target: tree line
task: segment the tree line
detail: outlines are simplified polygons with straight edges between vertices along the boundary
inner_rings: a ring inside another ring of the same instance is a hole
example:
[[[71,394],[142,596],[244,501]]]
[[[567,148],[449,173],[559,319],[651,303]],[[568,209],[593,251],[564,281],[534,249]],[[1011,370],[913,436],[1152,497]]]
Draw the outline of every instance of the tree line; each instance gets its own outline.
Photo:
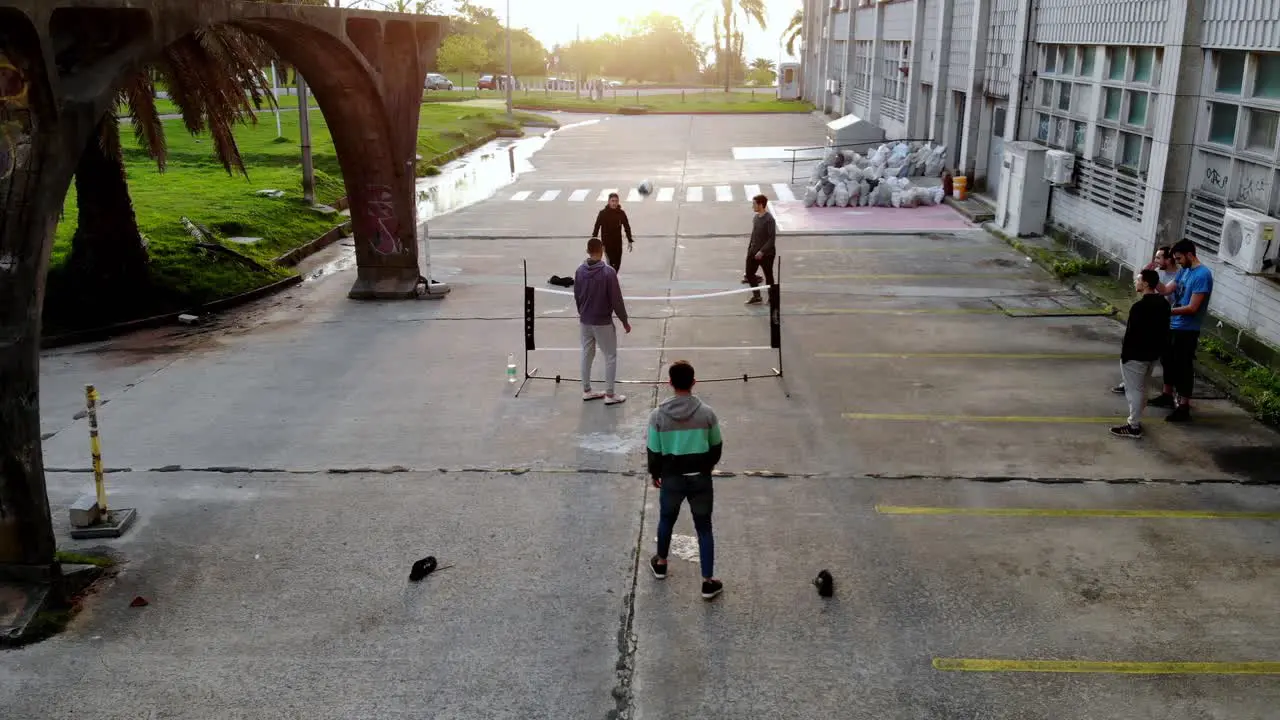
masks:
[[[771,84],[777,75],[774,61],[762,57],[748,63],[744,53],[743,23],[751,22],[765,28],[763,0],[705,0],[705,8],[695,23],[709,21],[716,41],[708,47],[696,39],[693,26],[687,26],[680,18],[655,12],[626,22],[621,32],[555,45],[548,50],[524,28],[511,30],[512,72],[517,78],[556,77],[581,81],[601,77],[640,82],[699,84],[723,84],[726,90],[732,85],[748,81],[762,85]],[[494,11],[464,1],[451,21],[450,32],[438,51],[438,68],[443,72],[468,74],[503,74],[506,66],[505,29]]]

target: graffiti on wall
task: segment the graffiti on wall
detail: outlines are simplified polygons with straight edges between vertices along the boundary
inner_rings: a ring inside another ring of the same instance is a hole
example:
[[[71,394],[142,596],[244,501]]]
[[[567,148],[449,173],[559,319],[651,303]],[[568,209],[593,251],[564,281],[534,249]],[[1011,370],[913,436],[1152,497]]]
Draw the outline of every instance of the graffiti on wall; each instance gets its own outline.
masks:
[[[408,252],[399,235],[399,225],[396,219],[392,188],[384,185],[369,185],[366,204],[366,212],[372,237],[372,246],[375,252],[381,255],[394,255]]]
[[[24,73],[4,53],[0,51],[0,183],[6,183],[12,175],[25,164],[30,145],[30,123],[28,103],[29,93],[29,83]],[[0,189],[8,190],[1,185]]]

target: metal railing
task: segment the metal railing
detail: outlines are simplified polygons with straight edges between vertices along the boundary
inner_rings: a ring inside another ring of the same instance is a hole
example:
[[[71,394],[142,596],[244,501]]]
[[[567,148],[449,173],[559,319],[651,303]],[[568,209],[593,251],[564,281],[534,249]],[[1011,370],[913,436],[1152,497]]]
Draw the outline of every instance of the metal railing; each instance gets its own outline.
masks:
[[[899,143],[912,143],[916,142],[927,143],[933,142],[932,138],[908,139],[890,139],[875,141],[869,141],[797,148],[788,148],[784,150],[791,153],[791,159],[784,161],[792,164],[790,183],[794,184],[796,180],[796,163],[801,162],[818,162],[823,158],[798,158],[797,153],[819,150],[824,151],[834,149],[841,150],[849,148],[862,148],[877,147],[881,145],[895,145]]]

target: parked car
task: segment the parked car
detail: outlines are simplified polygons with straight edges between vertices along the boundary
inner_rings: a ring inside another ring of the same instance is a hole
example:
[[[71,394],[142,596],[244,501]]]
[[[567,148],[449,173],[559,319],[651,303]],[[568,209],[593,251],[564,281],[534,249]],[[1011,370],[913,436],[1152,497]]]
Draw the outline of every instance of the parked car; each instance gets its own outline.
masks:
[[[446,76],[436,73],[428,73],[425,82],[425,89],[430,90],[454,90],[454,85]]]
[[[613,80],[608,82],[608,87],[615,88],[622,87],[623,83],[619,81]]]
[[[490,90],[505,89],[506,85],[511,79],[509,76],[501,75],[486,75],[481,76],[477,84],[478,89],[485,90]],[[512,87],[518,90],[518,83],[513,83]]]

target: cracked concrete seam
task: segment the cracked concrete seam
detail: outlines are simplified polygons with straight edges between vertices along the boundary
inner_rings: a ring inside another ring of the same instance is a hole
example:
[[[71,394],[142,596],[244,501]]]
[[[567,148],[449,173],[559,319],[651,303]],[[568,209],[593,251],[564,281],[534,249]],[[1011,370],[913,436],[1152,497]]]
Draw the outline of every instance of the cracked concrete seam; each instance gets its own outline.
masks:
[[[1045,484],[1156,484],[1189,485],[1209,484],[1280,485],[1280,475],[1275,480],[1259,481],[1226,476],[1183,479],[1174,478],[1122,477],[963,475],[898,474],[878,473],[856,474],[830,473],[793,473],[770,470],[742,470],[738,471],[716,471],[713,476],[720,479],[740,477],[774,479],[811,479],[857,481],[875,480],[902,481],[916,480],[999,483],[1023,482]],[[232,466],[187,467],[179,465],[167,465],[153,468],[104,468],[106,474],[139,473],[197,473],[290,475],[453,474],[504,474],[508,475],[543,474],[599,475],[625,477],[644,477],[645,471],[563,467],[447,467],[415,468],[398,465],[378,467],[288,468]],[[45,467],[46,473],[77,474],[93,473],[92,467]]]

